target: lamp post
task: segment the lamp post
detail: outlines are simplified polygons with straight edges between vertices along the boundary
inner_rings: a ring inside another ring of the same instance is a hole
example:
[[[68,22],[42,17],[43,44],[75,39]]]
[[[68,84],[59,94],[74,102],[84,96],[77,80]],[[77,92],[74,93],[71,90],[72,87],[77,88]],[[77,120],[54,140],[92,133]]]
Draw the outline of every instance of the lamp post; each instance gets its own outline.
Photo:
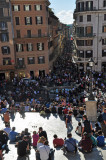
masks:
[[[88,62],[89,62],[89,66],[91,67],[90,74],[90,94],[88,98],[88,100],[95,100],[94,97],[93,93],[92,92],[92,68],[94,64],[93,58],[90,58]]]
[[[72,63],[74,63],[76,68],[77,73],[79,70],[78,64],[72,56]]]
[[[76,64],[76,63],[73,57],[72,58],[72,63]]]

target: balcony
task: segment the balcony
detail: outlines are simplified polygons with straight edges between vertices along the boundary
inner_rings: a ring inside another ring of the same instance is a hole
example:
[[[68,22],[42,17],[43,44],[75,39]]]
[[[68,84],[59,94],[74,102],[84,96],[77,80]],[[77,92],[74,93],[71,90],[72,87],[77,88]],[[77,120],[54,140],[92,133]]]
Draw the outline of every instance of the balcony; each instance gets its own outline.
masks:
[[[91,57],[87,58],[77,57],[77,60],[75,61],[82,63],[80,62],[84,63],[82,62],[87,62],[87,64],[89,60],[90,58]],[[96,60],[96,58],[92,58],[94,59],[95,62]]]
[[[17,69],[25,69],[26,67],[26,65],[25,64],[21,65],[18,64],[14,67]]]
[[[13,65],[0,65],[0,70],[3,71],[10,70],[14,70],[15,68],[15,66]]]
[[[0,27],[0,31],[7,31],[9,29],[6,27]]]
[[[9,8],[9,2],[3,1],[5,0],[0,0],[0,6],[3,8],[7,8],[5,7]]]
[[[92,34],[74,34],[74,37],[79,38],[92,38],[96,36],[95,33],[90,33]]]
[[[32,36],[25,35],[24,38],[39,38],[50,37],[50,35],[48,34],[42,34],[40,35],[30,35]]]
[[[80,58],[80,61],[83,62],[88,62],[89,58]],[[79,59],[78,58],[78,60],[79,60]]]
[[[94,8],[83,8],[79,10],[77,9],[74,10],[74,14],[81,12],[86,12],[99,11],[96,7],[92,7]]]

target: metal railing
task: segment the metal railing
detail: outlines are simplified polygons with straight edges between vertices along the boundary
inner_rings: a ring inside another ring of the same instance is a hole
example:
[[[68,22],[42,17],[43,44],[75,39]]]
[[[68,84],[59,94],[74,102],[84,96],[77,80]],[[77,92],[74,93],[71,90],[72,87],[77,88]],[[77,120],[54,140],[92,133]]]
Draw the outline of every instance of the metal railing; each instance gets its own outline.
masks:
[[[31,36],[25,35],[24,38],[39,38],[46,37],[50,37],[50,35],[48,34],[43,34],[39,35],[35,34],[37,35],[29,35]]]
[[[74,13],[80,12],[91,11],[95,11],[99,10],[95,7],[91,8],[84,8],[80,10],[76,9],[75,8]]]
[[[94,37],[96,35],[92,33],[90,34],[76,34],[73,36],[80,37]]]
[[[0,27],[0,30],[3,31],[7,30],[9,28],[5,27]]]
[[[83,62],[88,62],[89,58],[84,58],[80,57],[77,59],[77,63],[78,61]]]
[[[24,64],[22,65],[16,65],[15,68],[18,69],[25,69],[26,67],[26,65]]]

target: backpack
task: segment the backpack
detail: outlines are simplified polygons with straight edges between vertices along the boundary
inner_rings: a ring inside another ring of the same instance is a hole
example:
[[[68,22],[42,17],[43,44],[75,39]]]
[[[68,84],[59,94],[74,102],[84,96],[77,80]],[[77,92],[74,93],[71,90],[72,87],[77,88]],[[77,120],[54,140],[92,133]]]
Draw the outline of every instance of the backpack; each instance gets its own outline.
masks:
[[[59,107],[58,110],[58,114],[62,114],[62,112],[63,108],[61,107]]]
[[[84,132],[89,133],[91,133],[91,128],[90,121],[86,120],[84,122]]]
[[[98,118],[98,122],[103,122],[103,118],[101,113]]]

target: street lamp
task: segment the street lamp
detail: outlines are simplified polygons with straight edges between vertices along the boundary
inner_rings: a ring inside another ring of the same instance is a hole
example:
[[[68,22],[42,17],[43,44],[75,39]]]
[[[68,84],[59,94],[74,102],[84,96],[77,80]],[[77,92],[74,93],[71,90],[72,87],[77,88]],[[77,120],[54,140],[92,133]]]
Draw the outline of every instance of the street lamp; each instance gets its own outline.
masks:
[[[78,73],[79,67],[78,69],[78,65],[75,60],[73,56],[72,58],[72,63],[75,64],[77,71]]]
[[[94,64],[94,62],[93,58],[90,58],[88,62],[89,62],[89,66],[91,67],[90,74],[90,94],[88,98],[88,100],[95,100],[94,97],[93,93],[92,92],[92,68]]]
[[[72,63],[76,64],[76,63],[73,57],[72,58]]]

